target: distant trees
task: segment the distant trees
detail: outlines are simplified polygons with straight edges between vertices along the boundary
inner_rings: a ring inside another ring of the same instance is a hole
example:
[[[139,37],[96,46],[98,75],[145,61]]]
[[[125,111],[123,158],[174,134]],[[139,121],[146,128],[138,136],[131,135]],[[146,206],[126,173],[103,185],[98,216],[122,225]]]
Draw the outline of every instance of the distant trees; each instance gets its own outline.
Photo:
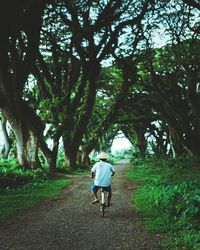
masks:
[[[130,107],[134,108],[131,115],[126,113],[127,117],[126,124],[122,124],[122,128],[129,138],[129,133],[134,127],[134,138],[144,145],[145,133],[151,135],[155,142],[152,146],[155,153],[160,155],[165,154],[170,151],[167,147],[171,145],[171,151],[175,155],[182,155],[187,151],[195,155],[199,155],[199,149],[198,145],[199,137],[199,106],[200,102],[199,93],[199,66],[200,54],[198,53],[200,45],[198,40],[190,40],[174,45],[169,45],[160,49],[150,50],[143,53],[138,60],[138,79],[137,86],[139,87],[134,90],[129,102],[129,108],[125,108],[125,111],[130,110]],[[142,131],[142,136],[139,140],[139,135]],[[128,126],[131,122],[134,124]]]
[[[137,55],[138,80],[131,92],[133,96],[129,97],[132,103],[128,105],[132,108],[132,114],[128,112],[126,124],[121,123],[125,133],[136,146],[139,141],[145,150],[144,142],[151,144],[152,149],[156,155],[162,155],[171,154],[175,156],[186,154],[199,155],[197,142],[199,139],[199,114],[198,110],[199,102],[199,55],[198,51],[199,43],[199,25],[198,18],[199,14],[195,9],[191,8],[193,1],[191,1],[191,6],[186,5],[181,1],[170,1],[166,3],[160,3],[159,11],[155,10],[155,18],[157,15],[157,20],[153,18],[148,32],[144,33],[144,37],[146,48]],[[152,41],[152,36],[156,29],[162,29],[168,40],[168,44],[159,49],[155,47]],[[137,132],[139,128],[143,136],[139,139]],[[162,21],[163,27],[157,24]],[[142,155],[144,155],[144,151],[139,150]],[[131,110],[125,108],[125,112]],[[143,110],[141,113],[141,106]]]

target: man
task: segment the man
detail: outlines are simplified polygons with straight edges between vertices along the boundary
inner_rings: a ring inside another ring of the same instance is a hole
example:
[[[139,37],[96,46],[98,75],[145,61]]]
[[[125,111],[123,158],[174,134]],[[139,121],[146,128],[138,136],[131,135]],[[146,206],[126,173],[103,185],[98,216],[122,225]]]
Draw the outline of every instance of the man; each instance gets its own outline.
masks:
[[[95,200],[94,198],[93,204],[99,201],[97,193],[100,187],[104,187],[104,191],[105,189],[108,193],[108,202],[107,206],[109,207],[112,194],[111,183],[111,176],[114,176],[115,172],[115,170],[111,164],[107,162],[107,160],[109,157],[107,153],[102,152],[96,157],[100,159],[100,161],[96,163],[95,163],[91,170],[91,178],[94,178],[94,182],[91,186],[91,190],[94,194]]]

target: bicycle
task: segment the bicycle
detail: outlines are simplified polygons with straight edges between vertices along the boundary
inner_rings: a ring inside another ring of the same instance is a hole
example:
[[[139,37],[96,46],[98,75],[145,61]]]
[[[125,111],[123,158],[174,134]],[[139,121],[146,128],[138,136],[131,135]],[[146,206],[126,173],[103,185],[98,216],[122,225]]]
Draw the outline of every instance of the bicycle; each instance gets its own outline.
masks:
[[[99,191],[100,189],[100,215],[101,217],[105,217],[105,208],[107,207],[108,199],[108,191],[104,188],[106,187],[100,187]]]
[[[93,204],[100,203],[100,213],[101,217],[105,217],[105,208],[108,206],[110,206],[111,192],[111,188],[110,184],[109,186],[103,186],[105,187],[100,186],[96,186],[96,188],[98,189],[94,190],[95,186],[93,182],[90,188],[91,191],[94,192],[95,196],[95,201],[94,199]],[[98,200],[97,193],[100,189],[100,201],[99,198]],[[94,178],[94,173],[91,174],[93,174],[91,178]],[[113,171],[112,176],[114,176],[114,172]],[[105,192],[109,194],[107,196],[105,193]]]
[[[99,197],[100,195],[99,199],[95,199],[93,202],[93,204],[100,204],[99,210],[100,208],[100,213],[101,217],[105,217],[105,209],[108,205],[109,195],[109,191],[106,189],[109,187],[106,187],[98,186],[98,191],[100,192]]]
[[[107,192],[104,188],[105,187],[100,187],[100,213],[101,217],[105,217],[105,213],[106,203],[107,195],[104,193]]]

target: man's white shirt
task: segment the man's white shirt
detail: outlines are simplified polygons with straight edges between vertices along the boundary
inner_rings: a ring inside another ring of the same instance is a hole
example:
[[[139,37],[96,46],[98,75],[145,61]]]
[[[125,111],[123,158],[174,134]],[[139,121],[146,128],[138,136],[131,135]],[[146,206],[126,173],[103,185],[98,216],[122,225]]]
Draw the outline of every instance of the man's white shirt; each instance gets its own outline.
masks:
[[[113,166],[109,163],[104,161],[100,161],[100,162],[95,163],[91,170],[91,172],[95,173],[94,185],[99,186],[106,187],[110,185],[112,173],[116,171],[115,170]]]

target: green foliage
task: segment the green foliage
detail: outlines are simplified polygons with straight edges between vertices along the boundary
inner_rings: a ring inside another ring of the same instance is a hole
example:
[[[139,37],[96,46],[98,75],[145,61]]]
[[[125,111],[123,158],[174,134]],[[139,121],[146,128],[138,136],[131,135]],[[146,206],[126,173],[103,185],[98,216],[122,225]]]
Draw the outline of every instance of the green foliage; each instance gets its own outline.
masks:
[[[176,234],[170,234],[172,235],[168,238],[170,239],[165,240],[165,246],[169,249],[178,250],[182,249],[186,249],[191,250],[189,249],[199,250],[200,248],[200,232],[198,232],[194,230],[182,230],[184,231],[180,231],[178,235]]]
[[[67,168],[67,166],[68,168],[67,163],[64,156],[64,149],[63,144],[60,148],[59,146],[57,157],[57,164],[55,164],[59,167],[57,168]]]
[[[65,179],[58,179],[60,180],[56,180],[37,182],[31,183],[20,188],[14,189],[1,190],[0,195],[0,219],[4,219],[22,209],[26,207],[29,207],[30,205],[40,201],[45,198],[58,195],[61,191],[63,187],[69,184],[69,180]]]
[[[140,184],[138,191],[134,195],[133,200],[140,212],[142,213],[144,222],[149,231],[160,232],[166,232],[170,233],[168,239],[164,241],[165,246],[171,249],[199,249],[200,243],[200,227],[198,223],[200,216],[200,179],[199,166],[200,162],[199,159],[185,159],[161,159],[160,160],[150,159],[143,160],[139,159],[134,159],[135,166],[133,170],[127,174],[128,178],[138,180]]]
[[[92,156],[90,156],[90,164],[92,168],[92,164],[93,165],[97,162],[99,162],[99,158]],[[109,163],[114,164],[115,159],[111,154],[108,160]]]
[[[14,187],[26,184],[27,183],[35,181],[39,179],[45,179],[47,176],[47,172],[45,172],[45,170],[38,169],[36,170],[28,170],[23,168],[19,165],[17,164],[15,160],[0,160],[0,188],[7,188]]]
[[[131,159],[132,155],[132,150],[130,149],[120,149],[122,150],[117,150],[113,152],[113,155],[114,161],[122,160],[123,159],[127,159],[127,160]]]

